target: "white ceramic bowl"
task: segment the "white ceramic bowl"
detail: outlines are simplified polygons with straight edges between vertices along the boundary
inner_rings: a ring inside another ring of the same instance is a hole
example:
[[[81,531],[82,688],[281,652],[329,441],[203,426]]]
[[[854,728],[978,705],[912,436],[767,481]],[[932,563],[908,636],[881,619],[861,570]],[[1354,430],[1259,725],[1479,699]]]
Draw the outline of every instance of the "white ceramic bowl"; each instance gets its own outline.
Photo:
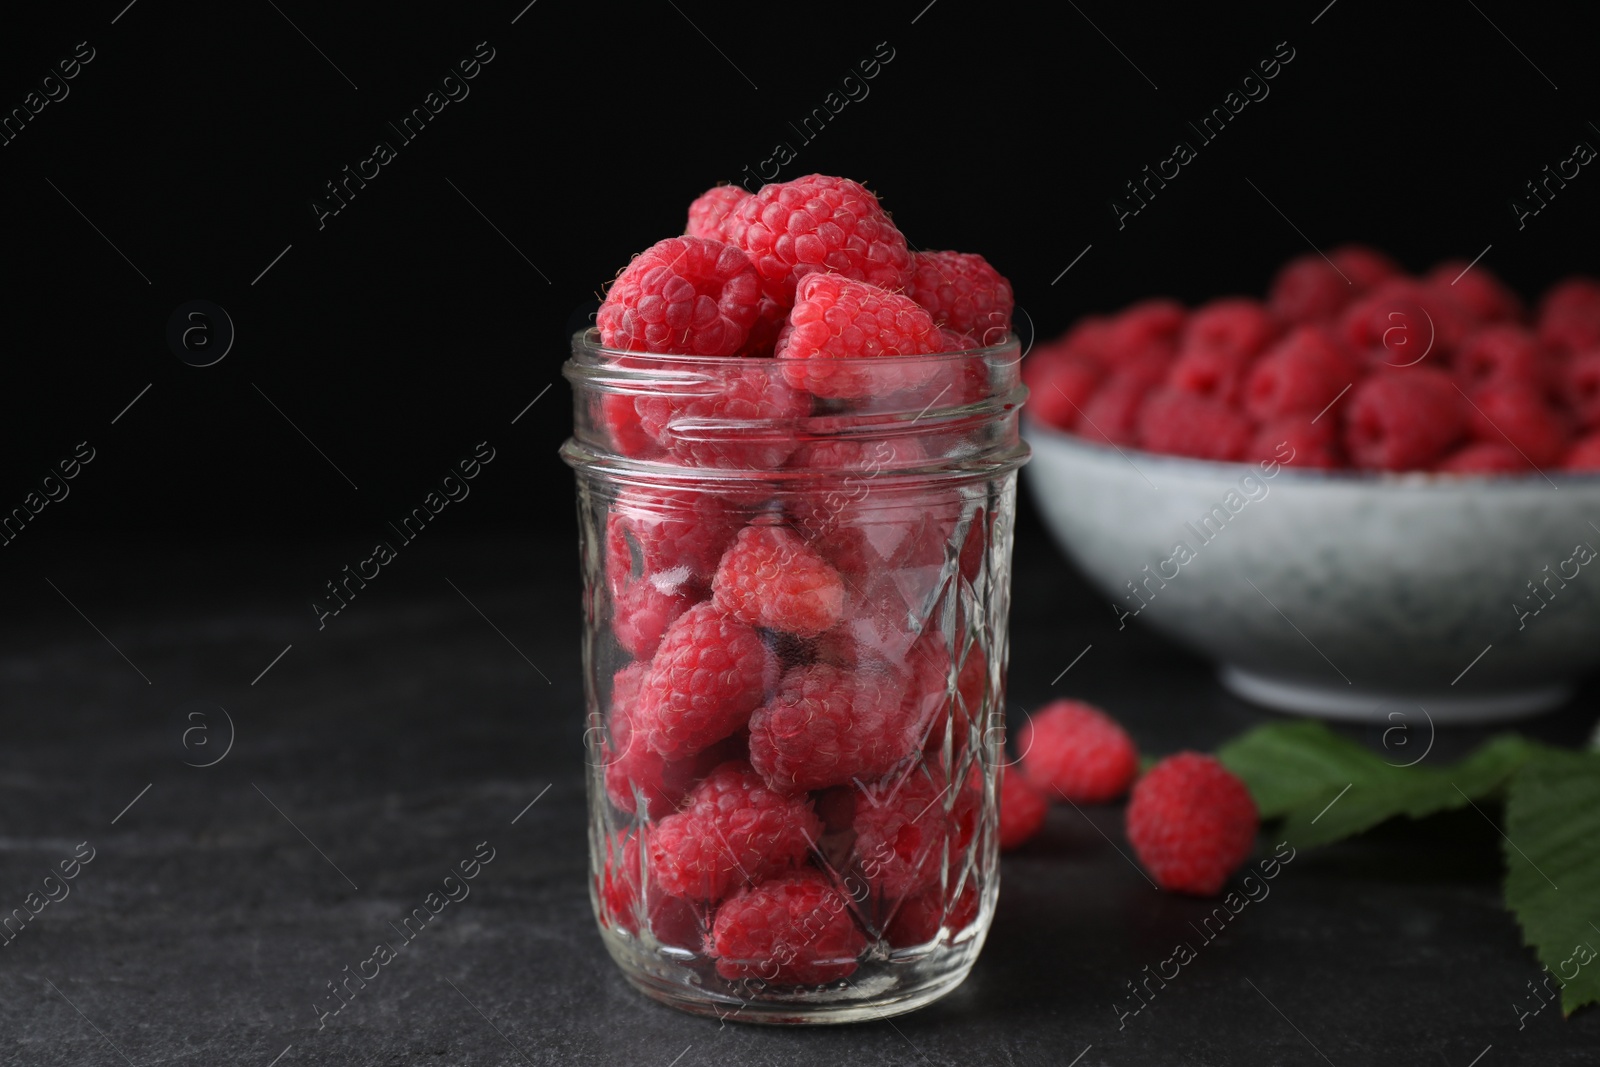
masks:
[[[1564,702],[1579,677],[1600,661],[1600,476],[1554,473],[1501,478],[1308,470],[1240,463],[1215,463],[1104,446],[1025,420],[1024,433],[1034,452],[1024,478],[1058,543],[1106,597],[1110,629],[1144,623],[1219,663],[1222,684],[1244,698],[1276,708],[1333,718],[1416,723],[1419,708],[1431,722],[1481,722],[1533,714]]]

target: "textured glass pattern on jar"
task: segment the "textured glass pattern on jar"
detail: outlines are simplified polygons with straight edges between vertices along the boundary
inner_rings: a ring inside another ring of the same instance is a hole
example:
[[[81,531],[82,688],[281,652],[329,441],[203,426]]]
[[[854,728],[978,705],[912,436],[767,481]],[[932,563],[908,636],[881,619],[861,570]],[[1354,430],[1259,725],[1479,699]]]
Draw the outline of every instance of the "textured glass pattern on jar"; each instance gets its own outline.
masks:
[[[980,951],[997,895],[997,814],[1015,471],[1026,458],[1015,419],[1022,399],[1016,341],[965,353],[837,361],[855,396],[820,398],[776,359],[692,359],[605,351],[590,333],[577,336],[566,372],[575,392],[575,431],[563,454],[577,472],[584,602],[592,898],[603,940],[629,980],[649,995],[687,1010],[750,1022],[831,1022],[878,1018],[926,1004],[960,983]]]

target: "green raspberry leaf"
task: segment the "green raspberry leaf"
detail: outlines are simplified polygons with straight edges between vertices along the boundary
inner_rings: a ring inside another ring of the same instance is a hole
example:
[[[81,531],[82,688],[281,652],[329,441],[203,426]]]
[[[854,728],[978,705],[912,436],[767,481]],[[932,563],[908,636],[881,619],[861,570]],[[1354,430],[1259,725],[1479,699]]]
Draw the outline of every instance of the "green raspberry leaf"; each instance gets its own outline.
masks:
[[[1217,757],[1246,783],[1263,818],[1285,817],[1282,835],[1299,847],[1310,847],[1352,836],[1400,814],[1414,818],[1461,807],[1500,788],[1511,774],[1542,748],[1514,734],[1492,739],[1455,767],[1439,769],[1421,762],[1405,767],[1338,735],[1319,722],[1271,723],[1248,732],[1219,750]]]
[[[1524,940],[1562,986],[1563,1014],[1568,1015],[1581,1006],[1600,1001],[1600,863],[1600,754],[1545,750],[1519,770],[1511,780],[1506,805],[1503,849],[1507,865],[1505,900],[1522,927]]]

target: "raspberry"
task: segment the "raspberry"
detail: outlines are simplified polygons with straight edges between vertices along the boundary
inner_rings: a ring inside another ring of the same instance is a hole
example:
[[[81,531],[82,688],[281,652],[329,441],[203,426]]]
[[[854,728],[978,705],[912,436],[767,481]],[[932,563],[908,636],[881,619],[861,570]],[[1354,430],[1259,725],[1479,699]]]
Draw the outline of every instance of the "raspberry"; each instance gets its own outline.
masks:
[[[1179,333],[1183,330],[1187,315],[1182,305],[1172,300],[1157,298],[1135,303],[1113,317],[1107,326],[1103,347],[1105,362],[1113,369],[1135,359],[1153,353],[1169,358],[1176,352]]]
[[[1111,357],[1113,319],[1107,316],[1090,315],[1078,320],[1066,333],[1048,346],[1036,346],[1035,352],[1058,348],[1089,358],[1105,367],[1110,367],[1114,361]],[[1180,306],[1178,312],[1181,323],[1182,310]]]
[[[807,637],[816,636],[840,621],[844,604],[844,585],[837,571],[790,530],[780,526],[748,526],[741,531],[720,562],[712,584],[714,602],[720,610],[751,625]]]
[[[948,352],[958,352],[978,349],[984,347],[984,343],[972,334],[955,331],[942,325],[939,331],[944,344],[943,351]]]
[[[969,885],[962,889],[953,901],[947,904],[944,891],[937,885],[904,900],[896,910],[885,931],[885,937],[892,948],[907,948],[931,942],[938,934],[941,927],[949,929],[953,934],[964,930],[976,919],[979,908],[978,893]]]
[[[960,867],[960,852],[970,845],[977,826],[979,791],[969,785],[956,788],[946,784],[942,774],[913,773],[889,782],[860,787],[855,802],[855,852],[861,876],[876,894],[891,903],[938,882],[948,860],[951,870]]]
[[[1560,416],[1545,400],[1539,391],[1529,386],[1508,386],[1503,388],[1481,390],[1471,396],[1471,433],[1476,440],[1497,444],[1507,444],[1536,468],[1556,463],[1567,450],[1568,444],[1566,429]]]
[[[778,342],[788,323],[789,307],[763,294],[757,306],[757,314],[746,341],[737,354],[744,357],[769,358],[773,356]]]
[[[806,796],[788,797],[769,789],[745,760],[731,760],[713,769],[689,794],[682,810],[655,823],[647,843],[652,876],[666,893],[698,900],[718,900],[736,887],[799,865],[821,833],[821,823]]]
[[[640,489],[628,488],[620,493],[607,518],[606,561],[607,579],[614,593],[622,589],[631,574],[654,575],[681,569],[688,578],[709,581],[723,553],[742,524],[723,500],[707,492],[688,490]]]
[[[1126,813],[1127,838],[1146,869],[1160,886],[1168,890],[1204,896],[1214,895],[1251,854],[1258,825],[1257,808],[1243,782],[1212,757],[1192,752],[1183,752],[1162,760],[1135,784]]]
[[[796,302],[789,320],[792,329],[774,352],[789,384],[823,398],[857,398],[919,385],[930,378],[933,368],[897,359],[874,370],[857,365],[845,366],[838,361],[877,357],[926,355],[944,351],[944,340],[930,315],[910,298],[835,274],[815,273],[801,281],[796,292]]]
[[[905,293],[929,312],[936,323],[959,333],[969,334],[985,344],[997,344],[1010,329],[1014,299],[1010,283],[980,255],[950,251],[932,251],[912,253],[912,273]]]
[[[1337,333],[1348,348],[1371,363],[1399,367],[1417,366],[1425,359],[1442,360],[1458,346],[1473,324],[1471,317],[1451,296],[1408,279],[1393,279],[1352,303],[1341,317]]]
[[[1316,417],[1355,379],[1356,370],[1325,328],[1302,325],[1266,353],[1250,371],[1243,390],[1243,403],[1250,415],[1262,422],[1300,415]]]
[[[1042,352],[1036,351],[1023,361],[1022,377],[1029,390],[1027,409],[1031,417],[1058,429],[1070,431],[1074,428],[1104,374],[1099,365],[1088,357],[1057,347]]]
[[[911,273],[911,257],[905,239],[870,191],[848,179],[812,174],[789,182],[769,184],[740,204],[723,222],[727,240],[745,251],[759,273],[766,294],[787,307],[795,304],[797,283],[810,273],[826,271],[892,291],[904,287]]]
[[[1436,471],[1461,474],[1526,474],[1531,470],[1527,461],[1508,445],[1481,442],[1468,445],[1450,454],[1435,467]]]
[[[642,687],[635,726],[644,731],[650,748],[669,758],[681,758],[701,751],[745,726],[751,712],[761,703],[774,671],[769,651],[752,628],[719,612],[713,604],[701,603],[678,618],[665,632]]]
[[[1380,252],[1359,244],[1349,244],[1333,250],[1328,258],[1353,285],[1358,295],[1378,287],[1382,283],[1403,274],[1402,268],[1389,257]]]
[[[724,219],[751,195],[746,190],[737,185],[719,185],[708,190],[693,201],[688,210],[688,220],[685,232],[687,236],[720,241],[726,241],[723,227]]]
[[[1250,367],[1251,359],[1225,347],[1184,347],[1172,363],[1164,384],[1171,389],[1229,406],[1235,406],[1239,400],[1245,377]]]
[[[956,677],[957,700],[948,700],[948,657],[940,643],[933,652],[925,654],[921,647],[913,646],[912,656],[925,656],[926,673],[922,676],[923,692],[931,692],[937,698],[930,709],[923,705],[924,720],[929,722],[924,750],[932,754],[942,749],[947,731],[953,728],[954,748],[958,753],[971,742],[972,722],[983,720],[988,692],[988,661],[981,644],[974,642],[969,645]],[[918,644],[933,644],[931,631]],[[908,702],[917,691],[914,687],[908,694]]]
[[[1516,324],[1500,323],[1481,328],[1468,336],[1451,358],[1451,365],[1466,390],[1470,393],[1484,387],[1500,387],[1514,384],[1543,389],[1548,383],[1550,374],[1545,355],[1531,332]]]
[[[768,984],[816,986],[846,978],[857,969],[857,959],[866,947],[866,939],[853,921],[849,899],[819,871],[807,870],[761,883],[733,895],[717,909],[711,941],[718,974],[727,979],[759,978]]]
[[[1462,438],[1467,430],[1469,409],[1456,386],[1443,371],[1426,367],[1414,367],[1403,370],[1376,372],[1354,388],[1344,405],[1345,447],[1353,465],[1363,468],[1396,471],[1430,468]]]
[[[1021,846],[1033,837],[1042,827],[1048,813],[1049,797],[1029,781],[1025,775],[1016,769],[1002,774],[1000,795],[999,840],[1001,851],[1008,851]]]
[[[1259,427],[1245,458],[1250,461],[1263,463],[1272,462],[1300,468],[1334,469],[1344,466],[1337,440],[1338,417],[1331,412],[1314,424],[1301,415],[1265,423]]]
[[[729,356],[740,350],[754,321],[762,288],[754,266],[740,250],[717,241],[694,237],[667,238],[638,255],[612,284],[596,318],[603,344],[614,349],[709,356]]]
[[[634,663],[614,675],[609,716],[610,741],[602,748],[607,795],[619,810],[632,814],[638,813],[640,798],[644,800],[644,811],[650,819],[659,819],[674,811],[693,785],[713,768],[733,756],[738,742],[730,738],[692,756],[679,760],[668,760],[653,750],[633,728],[638,695],[650,666],[646,663]]]
[[[669,387],[654,395],[637,397],[636,403],[644,430],[656,438],[678,462],[693,466],[771,470],[782,466],[797,445],[792,423],[810,412],[809,398],[791,389],[767,361],[746,360],[718,370],[712,381]]]
[[[1083,437],[1099,443],[1134,446],[1139,438],[1138,425],[1139,413],[1152,386],[1138,376],[1117,372],[1102,384],[1082,410],[1076,431]]]
[[[1570,449],[1563,461],[1563,468],[1570,471],[1600,471],[1600,434],[1592,434],[1578,440]]]
[[[1270,310],[1280,319],[1291,324],[1322,323],[1334,319],[1357,294],[1357,288],[1319,254],[1307,254],[1291,260],[1280,269],[1272,282],[1268,299]]]
[[[1470,266],[1467,260],[1446,260],[1435,266],[1424,279],[1430,286],[1451,292],[1456,300],[1480,322],[1487,323],[1505,320],[1523,320],[1525,309],[1519,297],[1503,284],[1500,279],[1486,268]]]
[[[639,933],[638,890],[640,879],[640,850],[637,833],[627,833],[612,837],[603,863],[602,873],[597,877],[602,914],[607,921],[634,934]],[[690,901],[664,893],[652,883],[648,895],[649,904],[646,919],[652,935],[663,944],[697,951],[703,939],[703,929],[698,912]]]
[[[1566,406],[1576,417],[1581,427],[1590,428],[1600,425],[1600,349],[1572,356],[1557,373],[1558,390]]]
[[[1228,461],[1240,459],[1249,447],[1253,434],[1251,423],[1242,415],[1223,404],[1172,389],[1164,389],[1150,393],[1138,413],[1138,433],[1141,447],[1149,451],[1206,459]]]
[[[1227,298],[1213,301],[1195,310],[1186,323],[1179,346],[1180,353],[1197,349],[1213,350],[1239,361],[1247,361],[1261,352],[1276,337],[1277,327],[1267,309],[1258,301],[1247,298]]]
[[[631,458],[654,458],[661,450],[657,441],[644,430],[639,418],[634,396],[628,393],[608,392],[602,394],[596,406],[595,418],[605,429],[615,451]],[[618,360],[616,366],[638,366],[638,361]]]
[[[825,663],[794,668],[785,674],[774,697],[750,716],[750,761],[775,790],[795,792],[878,778],[918,748],[926,718],[917,718],[915,706],[906,703],[904,681],[886,668],[868,665],[852,671]]]
[[[1138,752],[1132,740],[1115,721],[1093,705],[1065,699],[1053,701],[1030,718],[1017,739],[1022,754],[1020,768],[1034,786],[1048,795],[1058,792],[1074,803],[1101,803],[1116,799],[1128,789],[1138,771]]]
[[[683,572],[681,567],[676,574],[670,571],[628,582],[615,598],[613,609],[613,629],[619,644],[636,660],[647,660],[653,655],[666,628],[696,601],[694,591],[681,581],[673,581]]]
[[[1573,353],[1600,347],[1600,280],[1574,276],[1549,288],[1540,304],[1537,332],[1542,344],[1558,351]]]

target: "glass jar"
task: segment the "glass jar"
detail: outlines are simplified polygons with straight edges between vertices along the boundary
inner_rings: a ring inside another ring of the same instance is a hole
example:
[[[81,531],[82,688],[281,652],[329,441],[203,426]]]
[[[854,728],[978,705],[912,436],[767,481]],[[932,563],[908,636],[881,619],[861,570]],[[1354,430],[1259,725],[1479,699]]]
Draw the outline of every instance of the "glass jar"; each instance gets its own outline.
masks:
[[[820,1023],[868,1020],[912,1010],[952,990],[969,972],[985,938],[998,891],[998,800],[1016,471],[1028,456],[1016,421],[1023,398],[1016,338],[982,349],[928,356],[822,360],[677,357],[605,350],[592,329],[577,334],[564,372],[575,392],[575,429],[562,454],[576,472],[583,575],[591,893],[603,941],[629,981],[651,997],[690,1012],[755,1023]]]

